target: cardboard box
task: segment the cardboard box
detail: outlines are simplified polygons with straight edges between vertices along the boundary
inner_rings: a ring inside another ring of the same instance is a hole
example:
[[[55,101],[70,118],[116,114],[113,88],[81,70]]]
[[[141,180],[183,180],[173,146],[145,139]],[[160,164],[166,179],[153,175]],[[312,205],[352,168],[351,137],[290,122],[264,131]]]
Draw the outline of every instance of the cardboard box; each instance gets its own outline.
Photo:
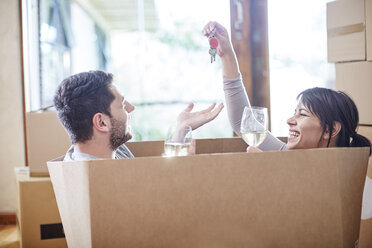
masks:
[[[327,28],[328,60],[330,62],[336,62],[359,61],[372,60],[372,0],[356,0],[350,1],[342,0],[327,2]]]
[[[193,156],[166,158],[157,156],[118,160],[104,160],[65,162],[55,161],[47,162],[69,247],[280,247],[353,247],[359,235],[362,196],[368,161],[369,152],[368,148],[336,148],[256,153],[222,153],[228,144],[221,146],[220,139],[215,139],[208,148],[212,154],[202,154]]]
[[[25,248],[30,247],[46,248],[53,247],[67,247],[66,239],[65,239],[61,221],[54,193],[50,178],[46,177],[39,178],[35,177],[30,177],[28,171],[23,168],[23,172],[16,168],[17,194],[17,222],[19,229],[19,235],[21,247]]]
[[[248,145],[244,141],[243,139],[236,137],[232,138],[208,139],[196,139],[196,154],[207,154],[217,152],[226,152],[224,153],[233,152],[245,152]],[[126,145],[128,147],[135,157],[139,157],[160,156],[164,151],[164,141],[143,141],[137,142],[127,142]]]
[[[336,64],[336,88],[345,92],[353,99],[357,106],[359,113],[359,123],[361,124],[372,125],[372,114],[371,101],[372,85],[371,81],[372,75],[372,62],[354,62],[352,63],[340,63]]]
[[[46,162],[65,153],[71,145],[67,132],[65,130],[58,120],[56,112],[38,112],[26,113],[26,135],[27,147],[28,165],[30,169],[30,176],[49,176],[48,172]]]
[[[372,143],[372,126],[359,126],[358,129],[358,134],[360,134],[364,136],[370,140]]]
[[[368,248],[372,247],[372,157],[370,157],[369,163],[366,180],[364,190],[363,197],[362,214],[360,231],[359,244],[359,248]]]

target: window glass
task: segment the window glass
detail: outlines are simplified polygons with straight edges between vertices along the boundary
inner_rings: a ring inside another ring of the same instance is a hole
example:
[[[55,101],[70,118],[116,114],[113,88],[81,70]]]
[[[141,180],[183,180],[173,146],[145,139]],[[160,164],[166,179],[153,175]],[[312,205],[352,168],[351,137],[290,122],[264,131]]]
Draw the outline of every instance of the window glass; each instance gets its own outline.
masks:
[[[39,61],[29,59],[30,63],[37,66],[30,68],[30,75],[26,79],[32,104],[28,103],[26,109],[30,111],[51,106],[56,88],[63,79],[72,74],[84,71],[101,69],[113,73],[117,84],[125,96],[136,108],[131,117],[131,123],[135,132],[135,140],[154,140],[163,139],[169,125],[176,121],[177,115],[191,103],[195,104],[194,112],[205,109],[214,102],[220,103],[224,101],[221,64],[219,58],[211,64],[208,39],[202,35],[201,30],[208,21],[215,20],[230,28],[229,1],[195,0],[182,1],[162,0],[136,0],[119,2],[94,0],[86,1],[83,5],[80,1],[57,0],[39,0],[38,5],[29,5],[37,10],[37,17],[40,37],[36,37],[39,51]],[[217,119],[194,132],[194,138],[231,137],[233,133],[225,109]],[[35,70],[39,72],[38,78],[32,77],[31,73],[35,74]],[[107,13],[117,13],[113,17]],[[38,102],[32,99],[39,98]]]
[[[70,60],[71,35],[69,32],[70,9],[68,4],[63,1],[42,0],[40,3],[40,7],[39,11],[40,21],[39,27],[40,33],[39,49],[40,49],[40,86],[41,107],[46,107],[52,104],[53,96],[52,92],[54,91],[58,81],[59,81],[70,72],[69,62]]]
[[[144,14],[144,21],[139,20],[138,29],[131,31],[120,31],[112,32],[111,39],[111,51],[113,70],[116,82],[122,90],[127,99],[136,106],[136,110],[132,113],[131,123],[136,135],[135,140],[150,140],[163,139],[169,125],[176,120],[178,114],[191,102],[195,103],[195,110],[200,110],[206,108],[214,102],[224,102],[221,65],[218,58],[212,65],[210,60],[208,39],[202,35],[201,30],[209,20],[218,20],[229,28],[229,1],[198,1],[194,0],[184,1],[156,0],[155,5],[156,21],[149,22]],[[226,109],[212,122],[194,132],[194,137],[198,138],[215,137],[231,137],[233,133],[227,118]],[[213,12],[210,12],[210,6],[213,6]]]
[[[83,71],[95,69],[106,69],[106,35],[97,26],[94,20],[78,5],[73,2],[65,0],[40,0],[38,13],[39,17],[39,49],[40,53],[39,80],[29,80],[30,87],[41,88],[38,97],[40,98],[39,105],[33,105],[30,110],[35,110],[52,106],[54,93],[58,85],[63,79],[72,74]]]
[[[301,0],[268,0],[268,18],[269,40],[270,68],[271,124],[272,132],[277,136],[288,136],[288,126],[285,121],[293,114],[296,104],[296,98],[299,93],[305,89],[317,86],[322,87],[334,87],[334,65],[327,62],[327,45],[326,22],[326,0],[315,0],[311,1]]]

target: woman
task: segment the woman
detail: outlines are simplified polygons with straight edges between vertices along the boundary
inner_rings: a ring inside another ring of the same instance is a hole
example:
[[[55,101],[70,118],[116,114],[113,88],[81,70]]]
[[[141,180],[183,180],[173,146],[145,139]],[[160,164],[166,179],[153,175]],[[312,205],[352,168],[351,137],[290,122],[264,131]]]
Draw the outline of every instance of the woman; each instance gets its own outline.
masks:
[[[259,147],[260,149],[253,147],[248,147],[247,151],[251,152],[276,150],[299,149],[333,147],[371,147],[370,141],[363,136],[356,133],[359,118],[356,106],[352,99],[343,92],[324,88],[311,88],[300,93],[297,98],[298,102],[294,115],[286,121],[289,126],[289,135],[287,144],[282,142],[269,133],[264,141]],[[250,105],[238,68],[236,57],[231,44],[227,30],[223,26],[216,22],[210,22],[204,27],[203,32],[205,36],[215,35],[219,43],[217,49],[217,53],[221,58],[223,74],[224,90],[227,110],[230,122],[235,132],[240,135],[240,125],[242,114],[244,107]]]

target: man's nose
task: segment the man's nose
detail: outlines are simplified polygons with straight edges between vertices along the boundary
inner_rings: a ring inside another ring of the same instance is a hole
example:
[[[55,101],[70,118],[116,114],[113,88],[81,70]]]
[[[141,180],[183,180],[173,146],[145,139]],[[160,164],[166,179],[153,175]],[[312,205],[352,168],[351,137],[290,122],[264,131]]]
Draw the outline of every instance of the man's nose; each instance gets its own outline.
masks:
[[[128,113],[132,112],[135,108],[132,104],[127,101],[126,100],[126,105],[125,103],[126,108],[125,108]]]

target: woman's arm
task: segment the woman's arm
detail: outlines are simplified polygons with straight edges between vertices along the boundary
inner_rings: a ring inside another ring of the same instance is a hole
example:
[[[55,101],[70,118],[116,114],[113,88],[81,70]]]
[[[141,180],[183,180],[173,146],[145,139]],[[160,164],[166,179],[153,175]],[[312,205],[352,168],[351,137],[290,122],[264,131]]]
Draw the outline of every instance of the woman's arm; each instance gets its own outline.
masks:
[[[245,106],[250,106],[249,100],[242,82],[240,74],[238,67],[238,63],[227,31],[225,27],[220,24],[216,22],[210,22],[206,24],[203,30],[203,34],[206,36],[214,35],[218,41],[217,53],[221,59],[223,75],[223,87],[224,91],[227,110],[228,115],[230,123],[234,131],[240,136],[240,124],[243,111]]]
[[[229,37],[227,30],[220,24],[216,22],[210,22],[203,28],[203,34],[206,36],[214,35],[218,41],[217,53],[221,59],[223,75],[223,86],[227,111],[230,124],[235,132],[240,136],[240,127],[242,115],[245,106],[250,106],[250,102],[243,84],[239,70],[237,59],[231,43]],[[279,150],[285,150],[286,148],[285,144],[268,132],[267,138],[264,141],[259,147],[262,151]]]

